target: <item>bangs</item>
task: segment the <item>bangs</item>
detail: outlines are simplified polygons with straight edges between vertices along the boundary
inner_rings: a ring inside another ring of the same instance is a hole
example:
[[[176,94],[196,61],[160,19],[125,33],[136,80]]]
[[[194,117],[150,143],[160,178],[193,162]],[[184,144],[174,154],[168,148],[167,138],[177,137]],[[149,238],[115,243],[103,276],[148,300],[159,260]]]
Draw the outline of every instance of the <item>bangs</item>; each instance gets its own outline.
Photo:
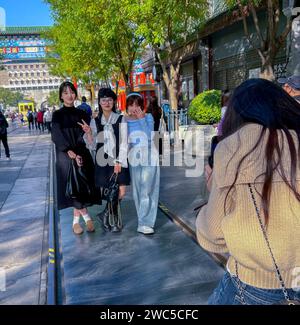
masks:
[[[126,101],[126,108],[127,110],[128,106],[130,106],[134,104],[135,104],[141,107],[142,111],[144,108],[144,103],[143,98],[140,98],[142,97],[135,95],[131,95],[133,96],[128,97]]]

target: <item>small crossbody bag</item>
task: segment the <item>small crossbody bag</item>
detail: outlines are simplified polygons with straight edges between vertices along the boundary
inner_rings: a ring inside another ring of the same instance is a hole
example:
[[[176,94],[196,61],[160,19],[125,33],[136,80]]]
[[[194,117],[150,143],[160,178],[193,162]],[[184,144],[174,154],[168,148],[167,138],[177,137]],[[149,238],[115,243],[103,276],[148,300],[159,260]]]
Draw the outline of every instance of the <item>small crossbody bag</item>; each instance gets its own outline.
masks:
[[[259,211],[251,184],[248,183],[248,185],[251,196],[256,212],[257,217],[266,243],[272,259],[274,267],[276,271],[276,275],[280,283],[284,296],[284,300],[278,302],[274,304],[278,305],[300,305],[300,301],[298,300],[291,300],[279,269],[278,264],[277,264],[273,253],[271,247],[267,234],[260,215]],[[236,260],[235,262],[235,268],[237,280],[239,294],[241,301],[243,305],[246,305],[246,303],[243,290],[240,279],[239,280],[238,269],[238,265]]]

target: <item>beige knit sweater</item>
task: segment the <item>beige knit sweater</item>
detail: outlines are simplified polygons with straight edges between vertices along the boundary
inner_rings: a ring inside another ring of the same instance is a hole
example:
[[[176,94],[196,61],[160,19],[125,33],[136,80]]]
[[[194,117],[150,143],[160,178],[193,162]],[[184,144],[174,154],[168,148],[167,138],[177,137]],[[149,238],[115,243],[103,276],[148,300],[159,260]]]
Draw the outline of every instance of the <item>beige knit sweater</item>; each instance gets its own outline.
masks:
[[[258,177],[255,183],[256,190],[261,194],[264,177],[259,175],[265,173],[266,165],[264,152],[268,135],[268,131],[263,139],[262,144],[249,156],[242,163],[236,184],[227,200],[226,213],[224,211],[224,201],[229,188],[234,180],[238,164],[242,157],[252,149],[257,142],[262,126],[255,124],[248,124],[232,135],[219,143],[215,153],[212,186],[208,204],[202,208],[197,217],[196,225],[198,241],[203,248],[212,252],[229,253],[230,257],[227,264],[227,270],[235,276],[235,258],[238,263],[239,276],[242,281],[250,285],[261,288],[280,288],[280,284],[276,276],[272,261],[261,230],[247,184],[252,182]],[[275,259],[278,264],[287,288],[300,286],[300,203],[282,180],[279,174],[276,170],[273,179],[269,213],[270,215],[267,233]],[[280,143],[283,147],[283,158],[286,175],[290,175],[290,156],[286,138],[280,136]],[[300,190],[300,169],[298,164],[296,174],[296,181],[299,192]],[[255,193],[257,204],[261,209],[261,200],[259,195]],[[296,134],[292,133],[297,149],[298,145]],[[260,213],[263,218],[262,208]]]

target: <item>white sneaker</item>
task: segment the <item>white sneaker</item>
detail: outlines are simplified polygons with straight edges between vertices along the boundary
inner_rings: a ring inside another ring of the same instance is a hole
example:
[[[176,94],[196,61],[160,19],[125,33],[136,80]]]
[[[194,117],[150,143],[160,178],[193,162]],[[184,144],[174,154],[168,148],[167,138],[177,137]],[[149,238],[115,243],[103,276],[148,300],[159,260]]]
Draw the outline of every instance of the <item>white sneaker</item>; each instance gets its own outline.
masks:
[[[154,233],[154,229],[152,227],[146,226],[140,226],[137,228],[137,232],[139,232],[145,234],[145,235],[152,234]]]
[[[9,161],[12,159],[9,157],[7,157],[6,160]]]

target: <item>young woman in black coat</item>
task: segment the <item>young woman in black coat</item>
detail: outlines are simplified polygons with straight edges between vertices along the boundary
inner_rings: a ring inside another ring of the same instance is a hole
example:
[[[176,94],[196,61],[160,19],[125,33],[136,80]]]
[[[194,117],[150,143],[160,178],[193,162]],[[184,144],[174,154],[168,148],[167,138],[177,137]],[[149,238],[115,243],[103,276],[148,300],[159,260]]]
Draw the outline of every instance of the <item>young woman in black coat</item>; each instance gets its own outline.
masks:
[[[61,84],[59,91],[59,100],[63,103],[63,107],[53,113],[52,124],[52,141],[54,142],[56,150],[56,166],[57,188],[58,209],[64,209],[70,207],[74,208],[73,230],[75,234],[83,234],[83,229],[79,223],[80,216],[82,216],[86,224],[87,231],[92,233],[95,229],[92,220],[88,214],[87,207],[96,203],[95,193],[93,190],[93,195],[87,195],[78,199],[70,199],[65,194],[69,170],[73,159],[79,167],[83,167],[92,189],[94,182],[94,165],[93,160],[89,151],[86,147],[83,137],[84,133],[78,123],[84,121],[89,125],[90,119],[87,114],[83,111],[75,108],[74,103],[77,97],[77,90],[71,82],[66,81]]]

